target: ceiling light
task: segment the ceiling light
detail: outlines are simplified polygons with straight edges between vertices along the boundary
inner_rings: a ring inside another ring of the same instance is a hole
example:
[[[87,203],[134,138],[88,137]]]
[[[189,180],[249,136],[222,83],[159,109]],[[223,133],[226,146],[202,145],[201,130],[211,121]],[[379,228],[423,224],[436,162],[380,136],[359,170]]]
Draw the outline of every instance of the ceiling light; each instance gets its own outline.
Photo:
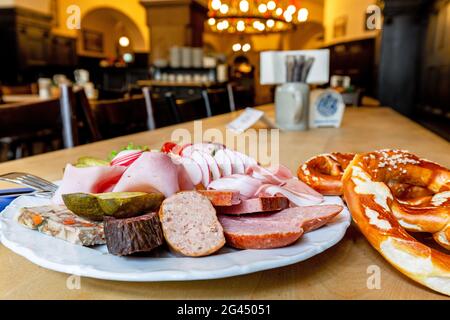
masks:
[[[228,13],[229,8],[228,5],[224,4],[223,3],[220,7],[220,13],[224,14]]]
[[[276,15],[281,16],[283,12],[283,9],[281,8],[277,8],[275,12]]]
[[[245,30],[245,25],[244,21],[241,20],[237,22],[236,29],[241,32]]]
[[[240,11],[244,12],[248,12],[249,8],[249,2],[246,0],[242,0],[241,2],[240,0],[239,7]]]
[[[309,13],[307,9],[305,8],[301,8],[298,12],[298,21],[303,22],[307,21]]]
[[[216,21],[214,18],[209,18],[208,20],[208,24],[211,26],[215,25]]]
[[[286,10],[286,11],[292,13],[290,14],[294,14],[296,10],[296,7],[293,5],[289,5]]]
[[[234,45],[233,43],[232,50],[235,52],[240,51],[241,49],[241,44],[237,43],[235,43]]]
[[[119,45],[122,47],[128,47],[130,43],[130,41],[128,37],[124,36],[123,36],[119,38]]]
[[[223,20],[222,23],[222,25],[223,29],[227,29],[229,26],[229,22],[227,20]]]
[[[267,27],[271,28],[274,27],[275,23],[276,22],[272,19],[268,19],[266,23]]]
[[[267,3],[267,8],[270,10],[274,10],[276,8],[276,4],[275,1],[272,0]]]
[[[242,51],[244,52],[248,52],[251,48],[250,44],[248,43],[244,44],[242,47]]]
[[[292,20],[292,15],[287,11],[286,11],[283,16],[284,16],[285,21],[287,22],[291,22]]]
[[[266,4],[262,3],[258,6],[258,10],[260,13],[264,13],[267,12],[267,8]]]
[[[221,7],[221,1],[219,0],[212,0],[211,4],[211,8],[214,10],[219,10]]]

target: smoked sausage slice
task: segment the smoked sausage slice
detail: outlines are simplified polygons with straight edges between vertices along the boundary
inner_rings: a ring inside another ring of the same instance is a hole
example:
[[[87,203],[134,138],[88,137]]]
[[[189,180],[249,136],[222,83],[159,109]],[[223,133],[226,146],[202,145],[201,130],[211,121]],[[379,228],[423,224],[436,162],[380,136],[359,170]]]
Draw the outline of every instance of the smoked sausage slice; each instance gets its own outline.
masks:
[[[238,249],[268,249],[282,247],[292,244],[300,238],[304,232],[312,231],[331,221],[337,215],[342,211],[343,207],[339,205],[322,205],[320,206],[310,206],[289,208],[276,213],[247,215],[243,216],[239,216],[219,215],[219,220],[223,227],[227,244]]]

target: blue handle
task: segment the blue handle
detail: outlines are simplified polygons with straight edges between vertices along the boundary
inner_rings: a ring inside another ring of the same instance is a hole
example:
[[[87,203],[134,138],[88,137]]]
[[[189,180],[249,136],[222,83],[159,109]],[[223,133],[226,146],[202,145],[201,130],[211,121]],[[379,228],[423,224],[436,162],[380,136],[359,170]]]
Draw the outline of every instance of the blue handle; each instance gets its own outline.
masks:
[[[18,194],[21,193],[25,194],[31,192],[35,191],[34,190],[29,188],[16,188],[14,189],[6,189],[0,190],[0,212],[4,210],[12,201],[18,197],[17,193]],[[11,196],[7,195],[11,194]]]

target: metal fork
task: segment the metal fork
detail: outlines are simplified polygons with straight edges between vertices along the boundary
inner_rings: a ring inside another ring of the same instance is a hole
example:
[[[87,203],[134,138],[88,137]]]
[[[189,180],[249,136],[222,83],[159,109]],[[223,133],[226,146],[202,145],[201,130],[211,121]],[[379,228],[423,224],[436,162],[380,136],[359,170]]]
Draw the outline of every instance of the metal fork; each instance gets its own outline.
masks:
[[[0,176],[0,180],[1,180],[29,187],[36,190],[39,194],[43,193],[49,195],[54,193],[58,188],[58,186],[51,182],[31,174],[18,172],[13,172],[1,175]]]

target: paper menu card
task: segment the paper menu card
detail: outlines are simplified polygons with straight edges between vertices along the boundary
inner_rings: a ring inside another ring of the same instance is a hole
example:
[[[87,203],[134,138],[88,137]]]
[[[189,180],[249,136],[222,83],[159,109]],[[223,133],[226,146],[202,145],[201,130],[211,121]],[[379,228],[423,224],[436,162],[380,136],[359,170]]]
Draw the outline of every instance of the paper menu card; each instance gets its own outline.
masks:
[[[314,57],[314,62],[310,71],[306,82],[310,84],[324,84],[329,82],[329,75],[330,53],[328,49],[322,49],[320,50],[308,50],[286,51],[263,51],[260,55],[260,81],[262,85],[280,84],[286,82],[287,77],[285,60],[286,56],[293,55],[303,55],[307,57]]]
[[[226,126],[228,130],[229,129],[239,134],[244,132],[259,121],[263,122],[270,128],[276,128],[272,121],[268,119],[263,111],[252,108],[246,108],[240,115]]]

